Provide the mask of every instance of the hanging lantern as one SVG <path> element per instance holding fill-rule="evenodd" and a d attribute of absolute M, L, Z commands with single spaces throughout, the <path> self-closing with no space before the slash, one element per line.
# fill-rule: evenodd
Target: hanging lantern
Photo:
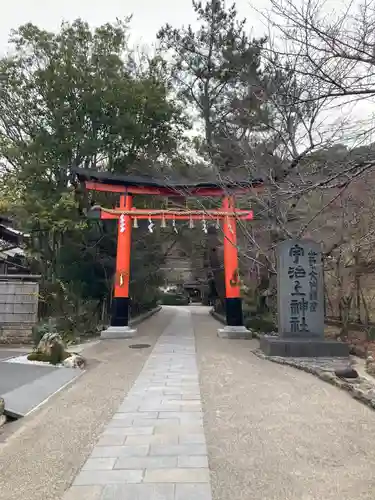
<path fill-rule="evenodd" d="M 194 221 L 191 215 L 190 214 L 189 225 L 189 229 L 193 229 L 195 227 L 194 225 Z"/>
<path fill-rule="evenodd" d="M 220 223 L 219 218 L 217 218 L 215 226 L 216 229 L 220 229 Z"/>
<path fill-rule="evenodd" d="M 207 234 L 208 231 L 207 226 L 207 222 L 204 218 L 202 221 L 202 229 L 205 234 Z"/>
<path fill-rule="evenodd" d="M 137 217 L 134 217 L 133 223 L 133 227 L 136 228 L 140 227 L 138 225 Z"/>

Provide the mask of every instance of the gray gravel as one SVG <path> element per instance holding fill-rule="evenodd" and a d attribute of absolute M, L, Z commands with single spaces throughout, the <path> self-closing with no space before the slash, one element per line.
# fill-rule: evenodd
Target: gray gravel
<path fill-rule="evenodd" d="M 128 341 L 105 341 L 91 347 L 84 353 L 89 361 L 89 369 L 77 382 L 54 397 L 43 407 L 13 426 L 6 426 L 13 431 L 0 445 L 0 500 L 59 500 L 69 486 L 94 447 L 104 425 L 108 422 L 139 374 L 150 353 L 150 349 L 137 350 L 129 349 L 128 345 L 135 342 L 133 338 Z M 151 348 L 170 320 L 172 314 L 168 311 L 163 311 L 138 326 L 137 342 L 151 344 Z"/>
<path fill-rule="evenodd" d="M 375 484 L 374 464 L 375 460 L 375 448 L 373 444 L 373 436 L 375 432 L 375 412 L 356 401 L 348 394 L 304 372 L 257 358 L 249 351 L 258 347 L 258 341 L 228 340 L 218 339 L 215 332 L 219 325 L 203 311 L 196 309 L 194 320 L 209 459 L 214 500 L 337 500 L 369 500 L 374 498 Z"/>

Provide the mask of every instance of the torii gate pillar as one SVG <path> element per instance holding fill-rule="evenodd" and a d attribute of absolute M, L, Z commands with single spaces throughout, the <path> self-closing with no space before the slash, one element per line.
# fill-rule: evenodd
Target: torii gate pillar
<path fill-rule="evenodd" d="M 101 338 L 108 339 L 115 339 L 132 338 L 136 333 L 136 329 L 129 328 L 129 291 L 130 269 L 131 241 L 132 221 L 130 215 L 122 214 L 118 220 L 118 231 L 116 261 L 116 268 L 114 290 L 112 300 L 112 306 L 111 323 L 109 327 L 101 333 Z M 120 208 L 128 211 L 132 209 L 132 196 L 128 194 L 120 196 Z"/>
<path fill-rule="evenodd" d="M 225 297 L 226 318 L 227 326 L 218 330 L 218 336 L 222 338 L 241 339 L 246 339 L 251 338 L 251 332 L 244 326 L 243 321 L 242 304 L 240 292 L 240 282 L 238 264 L 238 254 L 236 224 L 236 218 L 232 216 L 226 216 L 223 220 L 224 252 Z M 228 212 L 236 210 L 233 196 L 226 196 L 223 200 L 223 211 Z"/>

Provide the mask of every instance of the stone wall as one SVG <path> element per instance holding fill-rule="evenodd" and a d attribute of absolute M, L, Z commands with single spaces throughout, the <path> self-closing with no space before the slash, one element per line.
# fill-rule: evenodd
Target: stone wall
<path fill-rule="evenodd" d="M 32 332 L 33 324 L 2 324 L 0 327 L 0 344 L 18 345 L 23 344 L 31 344 L 33 341 L 32 336 Z"/>
<path fill-rule="evenodd" d="M 35 282 L 26 282 L 18 280 L 5 281 L 0 281 L 0 343 L 7 344 L 23 344 L 32 342 L 32 327 L 37 322 L 39 285 Z"/>

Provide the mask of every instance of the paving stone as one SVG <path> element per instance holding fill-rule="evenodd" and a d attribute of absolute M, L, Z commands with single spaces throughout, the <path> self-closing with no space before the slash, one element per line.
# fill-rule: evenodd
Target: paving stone
<path fill-rule="evenodd" d="M 124 457 L 117 460 L 115 464 L 114 469 L 149 469 L 172 468 L 176 468 L 178 465 L 177 461 L 177 457 L 171 456 L 150 456 L 146 457 Z"/>
<path fill-rule="evenodd" d="M 133 446 L 96 446 L 93 450 L 90 458 L 108 458 L 125 457 L 140 457 L 147 456 L 149 452 L 149 444 Z"/>
<path fill-rule="evenodd" d="M 146 381 L 149 382 L 150 380 L 154 380 L 158 381 L 158 380 L 162 381 L 166 378 L 163 374 L 159 373 L 152 372 L 144 373 L 142 371 L 142 373 L 138 379 L 137 382 L 141 383 Z"/>
<path fill-rule="evenodd" d="M 133 418 L 129 420 L 131 421 L 125 420 L 113 420 L 108 423 L 107 428 L 120 428 L 133 427 L 131 426 L 138 427 L 151 427 L 158 424 L 162 422 L 166 424 L 175 425 L 181 424 L 179 418 L 160 419 L 154 418 L 156 419 L 143 419 L 141 413 L 138 418 Z"/>
<path fill-rule="evenodd" d="M 183 400 L 179 400 L 178 404 L 179 404 L 182 406 L 192 406 L 197 407 L 201 405 L 200 399 L 189 399 L 191 400 L 185 399 L 181 399 Z M 169 402 L 171 403 L 176 402 L 177 405 L 177 400 L 170 400 Z M 161 402 L 162 405 L 164 400 L 164 398 Z"/>
<path fill-rule="evenodd" d="M 176 435 L 193 434 L 197 434 L 201 433 L 203 436 L 204 432 L 203 427 L 201 423 L 181 423 L 178 425 L 171 425 L 159 424 L 154 427 L 154 435 L 163 434 Z"/>
<path fill-rule="evenodd" d="M 190 420 L 194 423 L 198 421 L 204 422 L 203 421 L 203 414 L 199 414 L 198 412 L 159 412 L 158 414 L 158 418 L 161 419 L 177 418 L 186 423 Z"/>
<path fill-rule="evenodd" d="M 211 489 L 209 484 L 177 484 L 175 491 L 175 500 L 212 500 Z"/>
<path fill-rule="evenodd" d="M 166 384 L 167 387 L 178 387 L 188 389 L 192 392 L 194 391 L 198 391 L 199 389 L 199 385 L 198 383 L 186 382 L 175 381 L 171 380 L 172 381 L 167 381 Z"/>
<path fill-rule="evenodd" d="M 164 394 L 186 394 L 189 392 L 188 390 L 179 388 L 177 387 L 163 387 L 163 390 Z M 191 392 L 195 392 L 197 393 L 199 391 L 190 391 Z"/>
<path fill-rule="evenodd" d="M 111 435 L 121 437 L 121 436 L 142 435 L 152 435 L 154 430 L 154 427 L 123 427 L 125 428 L 117 427 L 114 428 L 106 426 L 108 427 L 103 431 L 103 436 L 106 436 Z"/>
<path fill-rule="evenodd" d="M 103 486 L 73 486 L 68 489 L 61 500 L 101 500 L 101 496 L 103 491 Z"/>
<path fill-rule="evenodd" d="M 105 487 L 102 495 L 101 500 L 174 500 L 175 496 L 174 497 L 175 486 L 171 484 L 141 484 L 133 485 L 109 485 Z M 200 498 L 193 500 L 201 500 Z M 189 499 L 192 500 L 193 496 Z"/>
<path fill-rule="evenodd" d="M 195 400 L 200 401 L 201 399 L 201 398 L 200 394 L 194 393 L 185 393 L 184 395 L 183 393 L 181 399 L 184 400 Z"/>
<path fill-rule="evenodd" d="M 85 463 L 82 469 L 83 470 L 112 470 L 114 467 L 116 460 L 116 458 L 106 458 L 100 457 L 102 458 L 89 458 Z"/>
<path fill-rule="evenodd" d="M 179 444 L 190 444 L 188 443 L 195 444 L 206 444 L 206 439 L 204 433 L 199 433 L 201 434 L 185 434 L 179 435 Z"/>
<path fill-rule="evenodd" d="M 176 379 L 184 381 L 192 381 L 198 383 L 199 381 L 198 375 L 179 374 L 168 374 L 167 377 L 169 379 Z"/>
<path fill-rule="evenodd" d="M 145 388 L 151 385 L 154 385 L 165 384 L 167 380 L 163 378 L 157 378 L 153 377 L 155 378 L 142 379 L 141 383 L 143 388 Z"/>
<path fill-rule="evenodd" d="M 158 396 L 162 394 L 161 390 L 162 391 L 167 388 L 166 384 L 164 384 L 158 383 L 160 384 L 153 383 L 149 383 L 137 389 L 138 391 L 142 391 L 142 393 L 147 395 L 148 394 L 153 397 L 157 395 Z"/>
<path fill-rule="evenodd" d="M 151 445 L 156 444 L 163 444 L 167 445 L 178 444 L 178 435 L 159 434 L 161 435 L 143 436 L 128 436 L 125 442 L 127 446 Z"/>
<path fill-rule="evenodd" d="M 155 405 L 160 405 L 162 397 L 157 396 L 149 397 L 145 392 L 144 395 L 135 397 L 129 398 L 127 402 L 131 405 L 135 405 L 139 407 L 139 406 L 147 404 L 150 405 L 154 404 Z"/>
<path fill-rule="evenodd" d="M 159 411 L 157 412 L 164 411 L 179 411 L 181 410 L 181 406 L 177 404 L 173 404 L 163 405 L 159 404 L 159 405 L 148 404 L 144 404 L 144 405 L 139 406 L 139 411 Z"/>
<path fill-rule="evenodd" d="M 144 479 L 145 484 L 146 483 L 208 483 L 210 479 L 208 469 L 202 469 L 198 468 L 194 469 L 182 468 L 172 468 L 170 469 L 146 469 Z"/>
<path fill-rule="evenodd" d="M 190 377 L 186 375 L 180 374 L 169 374 L 171 375 L 167 375 L 167 382 L 172 381 L 174 381 L 186 383 L 193 383 L 198 384 L 199 381 L 197 376 L 193 377 Z"/>
<path fill-rule="evenodd" d="M 173 366 L 175 365 L 170 365 L 169 369 L 166 373 L 167 376 L 174 375 L 184 376 L 188 376 L 192 375 L 192 371 L 193 372 L 197 372 L 197 368 L 196 364 L 193 363 L 187 359 L 182 363 L 180 368 Z M 190 360 L 195 358 L 195 354 L 191 354 L 189 358 Z M 196 377 L 198 376 L 197 373 L 193 374 L 193 376 Z"/>
<path fill-rule="evenodd" d="M 115 419 L 111 420 L 108 424 L 106 428 L 119 428 L 128 427 L 132 426 L 134 419 L 135 418 L 129 417 L 131 418 Z M 147 419 L 146 419 L 142 421 L 147 421 Z"/>
<path fill-rule="evenodd" d="M 182 395 L 161 395 L 160 402 L 160 404 L 164 404 L 164 402 L 173 402 L 176 404 L 181 404 Z"/>
<path fill-rule="evenodd" d="M 102 435 L 97 443 L 97 446 L 120 446 L 124 444 L 126 439 L 126 436 L 122 435 L 123 436 L 113 435 Z"/>
<path fill-rule="evenodd" d="M 114 420 L 119 420 L 123 419 L 130 418 L 134 419 L 140 417 L 143 419 L 153 419 L 158 418 L 158 412 L 142 412 L 140 415 L 140 412 L 135 412 L 131 413 L 115 413 L 113 417 Z"/>
<path fill-rule="evenodd" d="M 155 419 L 149 419 L 135 418 L 137 419 L 133 419 L 133 425 L 137 427 L 149 426 L 151 425 L 152 426 L 159 425 L 161 422 L 166 425 L 179 425 L 180 423 L 180 419 L 178 418 Z"/>
<path fill-rule="evenodd" d="M 131 405 L 126 402 L 122 404 L 121 404 L 119 408 L 118 407 L 118 412 L 122 413 L 131 412 L 137 412 L 138 410 L 139 405 Z"/>
<path fill-rule="evenodd" d="M 169 445 L 165 445 L 151 444 L 150 449 L 150 456 L 171 456 L 194 455 L 207 455 L 207 447 L 201 444 Z"/>
<path fill-rule="evenodd" d="M 166 388 L 162 391 L 161 396 L 163 399 L 165 395 L 166 396 L 180 396 L 181 399 L 183 399 L 184 394 L 188 393 L 187 392 L 177 388 Z"/>
<path fill-rule="evenodd" d="M 89 486 L 92 485 L 104 485 L 118 483 L 141 483 L 143 476 L 143 470 L 120 470 L 90 471 L 82 470 L 78 475 L 75 480 L 73 484 L 74 486 L 85 485 Z"/>
<path fill-rule="evenodd" d="M 173 400 L 163 399 L 160 403 L 161 406 L 164 406 L 169 407 L 173 405 L 178 405 L 183 409 L 188 407 L 192 407 L 193 408 L 189 411 L 195 411 L 196 408 L 199 407 L 201 411 L 201 402 L 198 400 Z"/>
<path fill-rule="evenodd" d="M 169 386 L 183 385 L 184 386 L 192 386 L 199 387 L 199 379 L 198 377 L 192 378 L 182 378 L 182 376 L 180 376 L 177 380 L 176 376 L 175 378 L 166 378 L 164 382 L 165 383 Z"/>
<path fill-rule="evenodd" d="M 186 405 L 188 406 L 181 405 L 180 407 L 182 412 L 194 412 L 202 414 L 202 406 L 200 405 Z M 183 403 L 183 401 L 180 402 Z"/>
<path fill-rule="evenodd" d="M 208 470 L 208 460 L 207 456 L 179 456 L 178 459 L 178 467 L 185 468 L 207 468 Z"/>

